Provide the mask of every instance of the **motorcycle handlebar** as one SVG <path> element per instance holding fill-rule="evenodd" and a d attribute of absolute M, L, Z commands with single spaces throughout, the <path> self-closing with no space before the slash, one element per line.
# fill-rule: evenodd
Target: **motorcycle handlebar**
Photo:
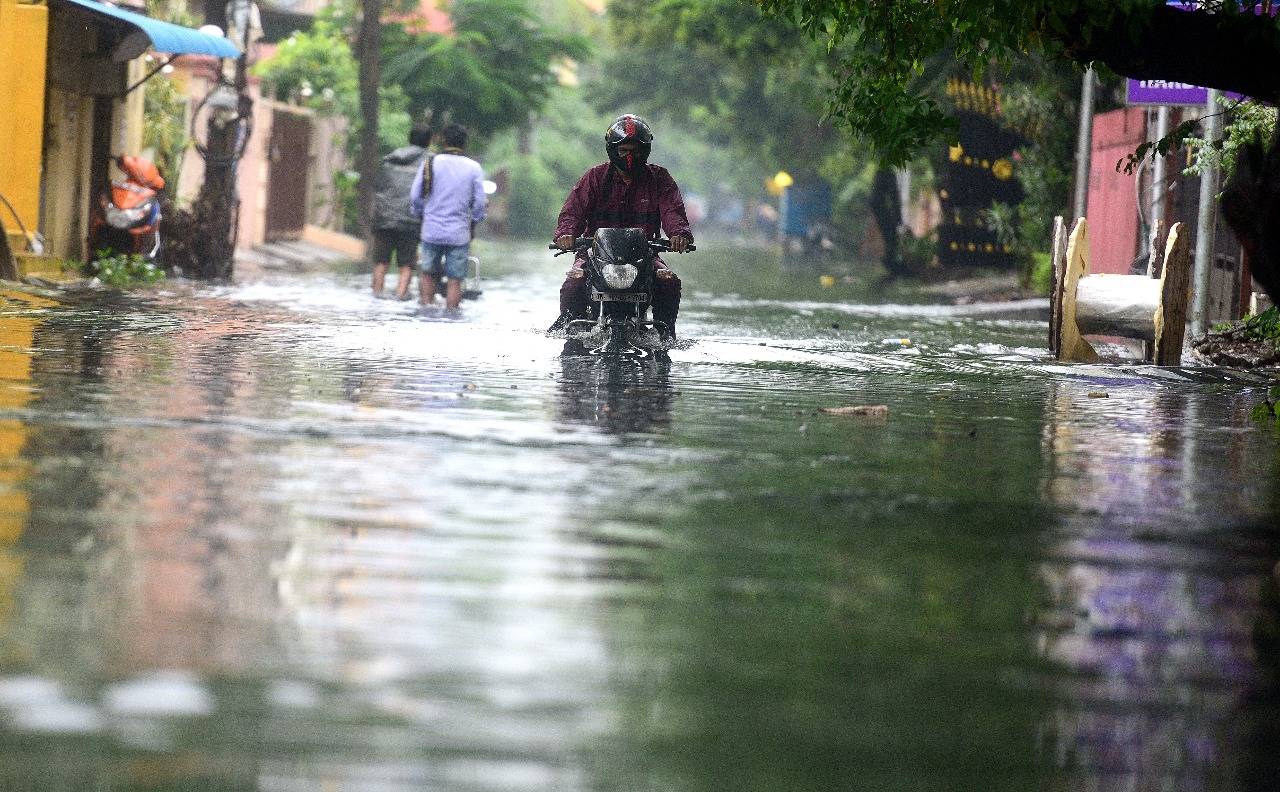
<path fill-rule="evenodd" d="M 548 250 L 558 251 L 553 255 L 558 256 L 566 253 L 583 251 L 594 242 L 594 237 L 579 237 L 574 240 L 574 246 L 568 249 L 563 249 L 554 242 L 548 244 Z M 657 252 L 674 252 L 668 239 L 661 239 L 648 242 L 650 248 Z M 697 250 L 696 245 L 688 244 L 682 252 L 692 252 Z"/>
<path fill-rule="evenodd" d="M 675 252 L 671 246 L 669 239 L 663 239 L 662 240 L 650 241 L 649 246 L 654 250 L 658 252 Z M 696 245 L 688 244 L 682 252 L 692 252 L 696 250 Z"/>
<path fill-rule="evenodd" d="M 553 256 L 558 256 L 572 252 L 579 252 L 588 248 L 594 241 L 594 237 L 578 237 L 571 248 L 565 249 L 560 248 L 560 246 L 553 242 L 548 245 L 547 249 L 557 251 Z"/>

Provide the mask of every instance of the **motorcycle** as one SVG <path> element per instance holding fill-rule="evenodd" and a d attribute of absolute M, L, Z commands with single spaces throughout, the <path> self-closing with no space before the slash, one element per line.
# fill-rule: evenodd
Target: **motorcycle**
<path fill-rule="evenodd" d="M 108 191 L 101 195 L 92 216 L 89 243 L 90 260 L 100 257 L 104 251 L 117 255 L 138 255 L 153 262 L 158 258 L 161 244 L 159 228 L 161 217 L 161 210 L 158 191 L 164 188 L 165 182 L 155 165 L 145 158 L 124 155 L 117 158 L 116 164 L 125 175 L 124 179 L 112 182 Z"/>
<path fill-rule="evenodd" d="M 553 244 L 548 249 L 559 251 L 555 255 L 587 252 L 583 269 L 590 288 L 589 318 L 572 319 L 563 326 L 565 337 L 582 345 L 587 354 L 644 358 L 666 350 L 662 337 L 668 329 L 661 323 L 646 319 L 653 300 L 654 282 L 657 276 L 656 254 L 673 250 L 668 240 L 650 240 L 641 228 L 600 228 L 593 237 L 577 237 L 572 248 L 564 250 Z M 690 244 L 685 250 L 691 252 L 697 248 Z"/>

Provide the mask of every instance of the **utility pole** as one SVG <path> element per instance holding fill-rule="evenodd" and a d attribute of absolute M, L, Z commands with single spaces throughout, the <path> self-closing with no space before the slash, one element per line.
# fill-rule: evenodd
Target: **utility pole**
<path fill-rule="evenodd" d="M 1194 297 L 1192 311 L 1191 333 L 1193 338 L 1204 335 L 1207 327 L 1208 297 L 1211 260 L 1215 245 L 1216 197 L 1218 186 L 1218 169 L 1216 163 L 1206 163 L 1201 174 L 1194 265 Z M 1221 137 L 1221 116 L 1218 108 L 1220 93 L 1217 89 L 1209 89 L 1206 102 L 1205 147 L 1211 146 Z"/>
<path fill-rule="evenodd" d="M 1091 151 L 1091 139 L 1094 104 L 1094 89 L 1096 77 L 1093 67 L 1088 66 L 1083 76 L 1079 112 L 1078 134 L 1076 156 L 1075 190 L 1073 208 L 1075 218 L 1085 217 L 1087 206 Z"/>
<path fill-rule="evenodd" d="M 197 149 L 204 159 L 205 169 L 204 181 L 192 207 L 193 223 L 186 272 L 194 277 L 217 280 L 229 279 L 233 273 L 235 240 L 239 204 L 236 186 L 237 165 L 247 143 L 254 103 L 248 93 L 248 73 L 250 49 L 256 32 L 261 30 L 257 7 L 251 0 L 231 0 L 221 9 L 230 37 L 241 50 L 229 79 L 225 73 L 200 106 L 208 109 L 207 137 L 203 146 L 197 145 Z"/>
<path fill-rule="evenodd" d="M 355 56 L 358 64 L 359 99 L 362 122 L 359 141 L 359 152 L 357 168 L 359 176 L 357 191 L 361 235 L 368 235 L 373 191 L 380 163 L 379 114 L 379 98 L 382 0 L 361 0 L 362 15 L 357 35 Z"/>
<path fill-rule="evenodd" d="M 1154 228 L 1164 219 L 1166 207 L 1167 167 L 1166 157 L 1157 153 L 1154 158 L 1152 170 L 1151 187 L 1151 196 L 1149 218 L 1149 227 Z M 1170 119 L 1171 111 L 1169 105 L 1160 105 L 1156 112 L 1156 119 L 1155 142 L 1160 141 L 1169 134 Z M 1143 234 L 1144 245 L 1149 235 Z"/>

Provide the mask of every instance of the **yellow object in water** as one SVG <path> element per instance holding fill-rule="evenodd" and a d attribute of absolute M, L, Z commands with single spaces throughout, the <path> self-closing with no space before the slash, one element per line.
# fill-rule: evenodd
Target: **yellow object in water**
<path fill-rule="evenodd" d="M 820 284 L 822 288 L 831 288 L 835 286 L 836 281 L 834 276 L 828 275 L 820 275 Z"/>

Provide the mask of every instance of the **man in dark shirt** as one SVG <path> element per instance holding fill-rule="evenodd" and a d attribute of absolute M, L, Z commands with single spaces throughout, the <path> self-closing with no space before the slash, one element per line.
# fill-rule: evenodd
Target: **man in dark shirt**
<path fill-rule="evenodd" d="M 680 190 L 666 168 L 647 163 L 653 136 L 648 124 L 638 116 L 627 114 L 615 120 L 605 133 L 605 147 L 610 161 L 589 169 L 571 191 L 560 213 L 555 234 L 555 244 L 565 251 L 572 248 L 575 237 L 593 235 L 597 229 L 610 227 L 641 228 L 653 239 L 665 231 L 675 252 L 684 252 L 693 241 Z M 680 281 L 659 257 L 652 308 L 654 321 L 664 323 L 669 334 L 673 336 L 680 303 Z M 552 329 L 558 329 L 572 319 L 584 316 L 589 306 L 589 287 L 582 267 L 585 260 L 579 255 L 562 285 L 560 295 L 561 315 Z"/>
<path fill-rule="evenodd" d="M 410 145 L 398 148 L 384 157 L 374 191 L 371 220 L 373 273 L 372 284 L 373 294 L 380 298 L 383 294 L 386 275 L 393 256 L 399 265 L 399 278 L 396 289 L 396 298 L 406 299 L 412 276 L 412 271 L 416 264 L 420 219 L 411 213 L 409 203 L 409 192 L 415 176 L 421 169 L 433 133 L 428 126 L 414 126 L 409 135 Z"/>

